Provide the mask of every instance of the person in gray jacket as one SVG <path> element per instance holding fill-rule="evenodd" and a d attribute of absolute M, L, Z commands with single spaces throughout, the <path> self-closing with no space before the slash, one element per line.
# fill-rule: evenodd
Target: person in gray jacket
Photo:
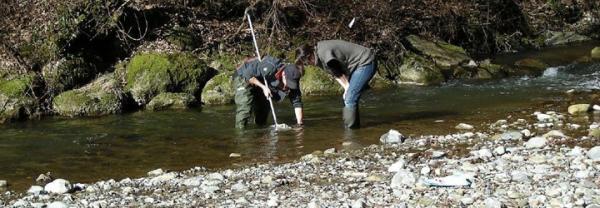
<path fill-rule="evenodd" d="M 345 128 L 360 128 L 359 106 L 359 102 L 362 90 L 367 86 L 377 70 L 374 52 L 369 48 L 349 42 L 341 40 L 325 40 L 317 43 L 315 47 L 307 45 L 302 46 L 296 50 L 296 58 L 302 60 L 302 64 L 314 65 L 323 69 L 334 77 L 344 90 L 343 97 L 344 102 L 343 117 Z"/>

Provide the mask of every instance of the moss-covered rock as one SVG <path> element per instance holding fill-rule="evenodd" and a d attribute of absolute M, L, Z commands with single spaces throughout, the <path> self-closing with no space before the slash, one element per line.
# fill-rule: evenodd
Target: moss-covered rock
<path fill-rule="evenodd" d="M 526 58 L 518 61 L 514 64 L 517 69 L 513 70 L 512 74 L 517 75 L 538 75 L 542 74 L 545 69 L 549 67 L 549 65 L 545 63 L 538 59 L 530 58 Z"/>
<path fill-rule="evenodd" d="M 228 71 L 226 72 L 222 72 L 209 80 L 202 91 L 201 100 L 203 104 L 211 105 L 230 104 L 234 102 L 234 98 L 235 92 L 233 88 L 232 76 L 234 72 L 232 71 Z"/>
<path fill-rule="evenodd" d="M 323 70 L 316 67 L 310 66 L 306 66 L 304 69 L 304 74 L 300 81 L 300 87 L 303 94 L 308 95 L 323 95 L 334 94 L 344 92 L 340 85 L 334 80 L 332 76 L 328 74 Z"/>
<path fill-rule="evenodd" d="M 10 75 L 5 73 L 5 74 L 0 75 L 0 123 L 3 123 L 12 121 L 25 119 L 33 116 L 38 108 L 38 102 L 33 96 L 34 90 L 39 86 L 39 78 L 36 74 L 32 73 L 21 75 Z"/>
<path fill-rule="evenodd" d="M 468 63 L 471 59 L 463 48 L 445 42 L 440 40 L 430 41 L 423 39 L 418 36 L 414 35 L 410 35 L 406 37 L 406 41 L 410 47 L 418 53 L 429 57 L 433 60 L 435 64 L 444 69 L 449 69 L 453 67 L 459 66 L 465 63 Z"/>
<path fill-rule="evenodd" d="M 591 52 L 591 58 L 593 59 L 600 60 L 600 47 L 595 47 Z"/>
<path fill-rule="evenodd" d="M 62 116 L 74 117 L 77 116 L 100 116 L 121 113 L 126 105 L 126 97 L 122 87 L 112 74 L 106 74 L 93 81 L 93 82 L 81 88 L 64 92 L 55 97 L 52 104 L 55 113 Z"/>
<path fill-rule="evenodd" d="M 394 68 L 387 69 L 387 73 L 385 76 L 392 80 L 398 84 L 408 84 L 429 85 L 433 85 L 438 84 L 445 81 L 442 71 L 438 66 L 431 61 L 423 57 L 411 52 L 407 52 L 404 57 L 402 65 L 398 67 Z"/>
<path fill-rule="evenodd" d="M 394 84 L 391 80 L 387 79 L 380 73 L 376 73 L 369 83 L 369 86 L 374 89 L 384 89 L 389 88 L 394 86 Z"/>
<path fill-rule="evenodd" d="M 80 87 L 88 83 L 96 77 L 97 71 L 93 65 L 88 63 L 81 57 L 68 57 L 50 63 L 45 66 L 42 71 L 42 75 L 49 92 L 54 95 L 69 90 Z"/>
<path fill-rule="evenodd" d="M 33 90 L 39 86 L 39 77 L 34 73 L 27 73 L 29 74 L 11 76 L 7 74 L 0 76 L 0 94 L 4 94 L 6 96 L 10 98 L 17 98 L 33 94 Z"/>
<path fill-rule="evenodd" d="M 196 99 L 194 96 L 187 93 L 161 93 L 155 97 L 146 105 L 146 109 L 154 111 L 158 111 L 168 109 L 185 109 L 196 104 Z"/>
<path fill-rule="evenodd" d="M 191 54 L 187 53 L 164 54 L 158 53 L 142 53 L 134 56 L 126 66 L 124 76 L 126 84 L 126 89 L 131 92 L 134 100 L 140 105 L 145 105 L 155 96 L 164 92 L 183 92 L 194 95 L 196 97 L 200 97 L 202 88 L 205 84 L 216 72 L 214 69 L 210 68 L 202 61 Z"/>
<path fill-rule="evenodd" d="M 564 32 L 552 31 L 548 31 L 543 34 L 544 40 L 544 44 L 547 46 L 559 46 L 564 45 L 581 42 L 588 41 L 592 40 L 589 37 L 578 34 L 574 32 Z"/>
<path fill-rule="evenodd" d="M 490 79 L 503 78 L 507 76 L 507 75 L 506 71 L 502 65 L 493 64 L 488 60 L 486 60 L 481 63 L 480 64 L 478 70 L 477 68 L 477 73 L 476 78 L 479 79 Z"/>

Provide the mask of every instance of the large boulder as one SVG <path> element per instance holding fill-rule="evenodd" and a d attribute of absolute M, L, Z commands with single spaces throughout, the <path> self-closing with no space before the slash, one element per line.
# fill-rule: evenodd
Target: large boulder
<path fill-rule="evenodd" d="M 16 120 L 21 120 L 32 116 L 36 112 L 38 103 L 34 97 L 32 96 L 35 89 L 39 84 L 39 77 L 33 73 L 28 73 L 30 74 L 16 75 L 11 76 L 7 74 L 0 75 L 0 123 L 3 123 Z"/>
<path fill-rule="evenodd" d="M 589 37 L 578 34 L 574 32 L 564 32 L 552 31 L 548 31 L 543 34 L 545 46 L 559 46 L 564 45 L 581 42 L 588 41 L 592 40 Z"/>
<path fill-rule="evenodd" d="M 332 76 L 327 73 L 322 69 L 310 66 L 306 66 L 304 70 L 304 74 L 300 81 L 300 87 L 302 92 L 307 95 L 320 95 L 329 94 L 342 93 L 343 91 L 342 87 L 334 80 Z"/>
<path fill-rule="evenodd" d="M 201 100 L 203 104 L 211 105 L 230 104 L 234 102 L 234 98 L 235 92 L 233 88 L 233 83 L 232 79 L 233 71 L 226 71 L 219 74 L 210 79 L 206 84 L 202 91 Z"/>
<path fill-rule="evenodd" d="M 595 47 L 591 52 L 591 57 L 592 59 L 596 59 L 600 60 L 600 47 Z"/>
<path fill-rule="evenodd" d="M 196 100 L 194 96 L 186 93 L 161 93 L 153 98 L 146 106 L 146 109 L 154 111 L 158 111 L 168 109 L 185 109 L 195 104 Z"/>
<path fill-rule="evenodd" d="M 469 62 L 471 59 L 463 48 L 448 43 L 440 40 L 429 41 L 419 37 L 415 35 L 410 35 L 406 37 L 406 41 L 409 47 L 417 52 L 417 53 L 422 54 L 432 59 L 436 65 L 443 69 L 448 69 L 462 65 Z"/>
<path fill-rule="evenodd" d="M 81 57 L 70 57 L 66 58 L 63 58 L 57 61 L 51 62 L 43 67 L 42 72 L 42 76 L 50 93 L 55 95 L 65 91 L 80 87 L 88 83 L 95 78 L 97 74 L 97 70 L 92 64 L 88 63 Z"/>
<path fill-rule="evenodd" d="M 194 95 L 196 97 L 200 97 L 202 89 L 206 82 L 215 75 L 216 71 L 208 66 L 201 60 L 189 53 L 181 53 L 167 54 L 153 52 L 138 54 L 133 57 L 124 69 L 126 71 L 118 74 L 123 74 L 126 84 L 125 89 L 129 91 L 138 105 L 142 106 L 146 104 L 155 96 L 164 92 L 182 92 Z"/>
<path fill-rule="evenodd" d="M 402 65 L 396 68 L 392 69 L 388 69 L 386 77 L 391 79 L 395 82 L 399 84 L 404 84 L 433 85 L 438 84 L 445 81 L 444 76 L 441 69 L 438 67 L 431 61 L 423 57 L 411 52 L 407 52 L 404 57 Z"/>
<path fill-rule="evenodd" d="M 53 101 L 53 108 L 55 113 L 62 116 L 74 117 L 77 116 L 100 116 L 121 113 L 126 105 L 127 99 L 122 87 L 112 73 L 101 76 L 91 83 L 81 88 L 64 92 L 55 97 Z"/>

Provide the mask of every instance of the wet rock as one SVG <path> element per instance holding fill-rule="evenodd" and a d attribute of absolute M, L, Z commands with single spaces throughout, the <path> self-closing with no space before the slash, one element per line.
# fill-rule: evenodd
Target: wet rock
<path fill-rule="evenodd" d="M 572 105 L 568 107 L 568 110 L 569 114 L 574 115 L 586 113 L 590 110 L 591 105 L 587 104 L 575 104 L 577 105 Z"/>
<path fill-rule="evenodd" d="M 335 154 L 336 151 L 335 148 L 331 148 L 326 150 L 322 153 L 325 155 L 328 155 Z"/>
<path fill-rule="evenodd" d="M 547 31 L 543 34 L 545 41 L 544 39 L 544 43 L 548 46 L 559 46 L 564 45 L 581 42 L 587 41 L 591 40 L 591 38 L 586 36 L 581 35 L 574 32 L 549 31 Z"/>
<path fill-rule="evenodd" d="M 121 113 L 123 111 L 127 101 L 123 90 L 121 86 L 114 77 L 114 74 L 107 74 L 100 77 L 91 83 L 81 88 L 64 92 L 54 98 L 52 105 L 56 113 L 62 116 L 74 117 L 77 116 L 98 116 Z"/>
<path fill-rule="evenodd" d="M 153 177 L 161 175 L 165 173 L 163 169 L 159 168 L 160 169 L 156 169 L 148 172 L 147 175 Z"/>
<path fill-rule="evenodd" d="M 47 205 L 47 208 L 66 208 L 70 207 L 66 204 L 65 203 L 56 201 L 57 202 L 53 202 Z"/>
<path fill-rule="evenodd" d="M 45 191 L 49 193 L 58 194 L 63 194 L 68 192 L 72 187 L 69 181 L 62 179 L 57 179 L 52 182 L 47 184 L 46 185 L 44 188 Z"/>
<path fill-rule="evenodd" d="M 8 186 L 8 182 L 5 180 L 0 180 L 0 189 L 3 188 L 9 187 Z"/>
<path fill-rule="evenodd" d="M 411 172 L 405 169 L 401 170 L 399 170 L 393 177 L 391 181 L 391 185 L 389 185 L 393 188 L 401 188 L 405 186 L 411 187 L 415 185 L 416 181 L 416 176 Z"/>
<path fill-rule="evenodd" d="M 230 104 L 234 102 L 234 96 L 235 92 L 233 88 L 233 83 L 232 78 L 234 71 L 227 71 L 225 72 L 221 72 L 217 75 L 210 79 L 206 84 L 202 91 L 201 100 L 203 104 L 212 105 Z"/>
<path fill-rule="evenodd" d="M 517 73 L 520 74 L 532 74 L 537 75 L 542 73 L 545 69 L 549 67 L 550 66 L 540 60 L 531 58 L 526 58 L 515 62 L 515 66 L 524 71 L 521 71 Z"/>
<path fill-rule="evenodd" d="M 186 93 L 170 93 L 161 93 L 156 96 L 146 105 L 146 109 L 153 111 L 158 111 L 168 109 L 186 109 L 196 104 L 196 100 L 194 96 Z"/>
<path fill-rule="evenodd" d="M 390 131 L 380 137 L 380 142 L 384 144 L 388 144 L 401 143 L 403 142 L 405 138 L 401 133 L 396 130 L 388 130 Z"/>
<path fill-rule="evenodd" d="M 596 161 L 600 161 L 600 146 L 596 146 L 592 148 L 587 152 L 588 159 L 589 157 L 592 160 Z"/>
<path fill-rule="evenodd" d="M 600 47 L 596 47 L 591 51 L 591 55 L 592 59 L 600 59 Z"/>
<path fill-rule="evenodd" d="M 143 53 L 135 55 L 124 68 L 117 72 L 122 78 L 126 84 L 125 89 L 131 92 L 134 100 L 141 106 L 145 105 L 157 95 L 164 92 L 182 93 L 186 93 L 197 97 L 201 97 L 201 90 L 208 80 L 216 74 L 216 70 L 212 69 L 199 59 L 190 53 L 180 53 L 166 54 L 153 52 L 151 53 Z"/>
<path fill-rule="evenodd" d="M 547 139 L 543 137 L 534 137 L 532 138 L 524 144 L 526 148 L 530 149 L 541 148 L 545 147 L 547 143 Z"/>
<path fill-rule="evenodd" d="M 506 77 L 507 75 L 506 71 L 502 65 L 499 65 L 491 63 L 490 60 L 484 60 L 479 66 L 476 77 L 478 79 L 494 79 Z"/>
<path fill-rule="evenodd" d="M 471 125 L 463 123 L 459 123 L 461 124 L 458 124 L 455 128 L 459 130 L 471 130 L 475 128 Z"/>
<path fill-rule="evenodd" d="M 39 184 L 44 184 L 44 185 L 52 181 L 51 173 L 49 172 L 48 172 L 44 174 L 40 174 L 36 179 L 36 182 Z"/>
<path fill-rule="evenodd" d="M 241 157 L 241 154 L 237 153 L 232 153 L 228 156 L 231 158 L 236 158 Z"/>

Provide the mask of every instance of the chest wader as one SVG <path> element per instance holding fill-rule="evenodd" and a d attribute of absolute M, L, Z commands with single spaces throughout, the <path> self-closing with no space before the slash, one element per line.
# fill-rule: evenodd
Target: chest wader
<path fill-rule="evenodd" d="M 269 104 L 266 98 L 263 94 L 260 88 L 255 87 L 248 83 L 240 76 L 235 76 L 234 79 L 235 98 L 236 108 L 236 122 L 235 127 L 241 129 L 242 129 L 248 126 L 253 113 L 254 117 L 254 123 L 258 125 L 265 125 L 269 114 Z"/>

